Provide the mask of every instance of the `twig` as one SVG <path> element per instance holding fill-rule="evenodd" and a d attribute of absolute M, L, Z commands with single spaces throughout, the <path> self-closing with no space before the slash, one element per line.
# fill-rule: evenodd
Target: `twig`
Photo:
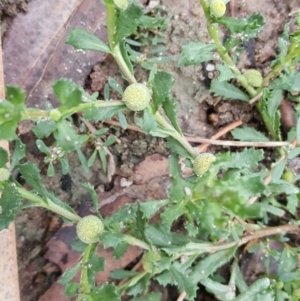
<path fill-rule="evenodd" d="M 272 178 L 272 176 L 273 170 L 270 170 L 268 175 L 264 178 L 264 183 L 266 186 L 271 182 Z M 258 199 L 257 195 L 256 197 L 251 197 L 248 202 L 248 205 L 253 205 L 251 204 L 255 203 Z M 293 149 L 296 147 L 297 141 L 295 138 L 290 144 L 290 148 Z M 278 160 L 276 165 L 282 161 L 286 159 L 287 155 L 288 154 L 283 154 Z"/>
<path fill-rule="evenodd" d="M 186 293 L 184 290 L 179 296 L 176 301 L 183 301 L 185 299 Z"/>
<path fill-rule="evenodd" d="M 254 97 L 248 102 L 251 106 L 253 104 L 257 101 L 259 101 L 259 100 L 263 94 L 263 92 L 261 92 Z"/>
<path fill-rule="evenodd" d="M 219 138 L 232 130 L 237 127 L 241 125 L 242 125 L 242 121 L 240 120 L 233 122 L 219 131 L 214 135 L 210 138 L 213 140 L 215 140 Z M 207 143 L 198 147 L 198 150 L 201 154 L 201 152 L 205 152 L 211 143 Z"/>

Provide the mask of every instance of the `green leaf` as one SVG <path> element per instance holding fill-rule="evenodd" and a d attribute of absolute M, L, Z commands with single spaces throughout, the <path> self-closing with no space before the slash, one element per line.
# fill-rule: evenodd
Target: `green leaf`
<path fill-rule="evenodd" d="M 99 201 L 98 196 L 93 186 L 88 182 L 81 185 L 89 192 L 89 193 L 91 197 L 94 211 L 101 220 L 103 220 L 103 219 L 100 213 L 98 207 L 99 209 Z"/>
<path fill-rule="evenodd" d="M 118 113 L 118 118 L 121 126 L 122 128 L 122 129 L 126 130 L 128 126 L 127 121 L 125 115 L 121 112 Z"/>
<path fill-rule="evenodd" d="M 123 269 L 117 269 L 110 272 L 110 277 L 113 279 L 122 280 L 120 279 L 130 278 L 135 276 L 139 274 L 138 272 L 125 270 Z"/>
<path fill-rule="evenodd" d="M 11 103 L 17 106 L 18 105 L 24 105 L 26 97 L 25 92 L 21 89 L 19 87 L 11 86 L 7 85 L 9 86 L 6 86 L 6 90 L 7 100 Z"/>
<path fill-rule="evenodd" d="M 277 183 L 281 178 L 285 168 L 287 161 L 288 160 L 284 160 L 280 161 L 280 162 L 276 164 L 275 168 L 273 169 L 272 176 L 272 181 L 273 183 Z"/>
<path fill-rule="evenodd" d="M 285 74 L 283 74 L 278 78 L 271 83 L 270 86 L 271 89 L 282 89 L 287 91 L 291 91 L 300 92 L 300 72 L 299 72 L 295 74 L 292 73 L 287 75 Z"/>
<path fill-rule="evenodd" d="M 1 147 L 0 148 L 0 168 L 4 167 L 5 165 L 8 161 L 8 154 L 6 150 Z"/>
<path fill-rule="evenodd" d="M 262 292 L 269 287 L 270 287 L 270 280 L 267 278 L 262 278 L 260 279 L 259 279 L 249 286 L 247 290 L 234 299 L 234 301 L 245 301 L 252 300 L 254 299 L 249 299 L 255 297 L 257 294 Z M 258 300 L 266 300 L 263 296 L 263 299 L 258 298 L 260 299 Z M 268 299 L 271 300 L 275 300 L 273 299 Z"/>
<path fill-rule="evenodd" d="M 244 42 L 247 41 L 252 38 L 255 38 L 257 35 L 262 29 L 265 23 L 263 16 L 257 13 L 255 13 L 246 19 L 239 19 L 225 16 L 219 19 L 218 22 L 219 23 L 223 25 L 233 34 L 241 34 Z"/>
<path fill-rule="evenodd" d="M 146 133 L 155 132 L 157 125 L 156 120 L 153 114 L 149 109 L 150 108 L 147 108 L 143 110 L 143 115 L 142 122 L 141 127 L 142 125 L 142 130 Z"/>
<path fill-rule="evenodd" d="M 178 66 L 184 65 L 185 66 L 193 65 L 197 65 L 201 63 L 201 62 L 205 62 L 209 61 L 213 59 L 213 52 L 212 52 L 215 48 L 215 44 L 208 44 L 201 42 L 190 42 L 187 44 L 182 46 L 181 48 L 182 54 L 179 58 L 178 62 Z"/>
<path fill-rule="evenodd" d="M 169 203 L 169 201 L 167 200 L 162 200 L 154 201 L 155 200 L 151 201 L 141 202 L 139 204 L 139 208 L 142 213 L 144 218 L 148 219 L 154 215 L 159 209 Z"/>
<path fill-rule="evenodd" d="M 57 123 L 57 129 L 54 133 L 54 136 L 57 141 L 59 145 L 64 151 L 69 152 L 70 152 L 76 149 L 79 149 L 83 143 L 87 140 L 88 136 L 79 136 L 75 131 L 68 123 L 65 119 L 63 119 L 58 122 Z"/>
<path fill-rule="evenodd" d="M 211 255 L 209 255 L 199 262 L 193 269 L 193 271 L 191 275 L 190 274 L 190 279 L 192 279 L 197 282 L 196 283 L 207 278 L 212 274 L 220 267 L 227 263 L 234 254 L 236 248 L 230 248 L 232 249 L 223 250 Z"/>
<path fill-rule="evenodd" d="M 104 232 L 100 237 L 101 242 L 102 242 L 105 249 L 110 248 L 108 247 L 116 248 L 119 244 L 123 242 L 123 238 L 126 236 L 123 234 L 112 233 Z"/>
<path fill-rule="evenodd" d="M 294 158 L 300 154 L 300 149 L 299 147 L 294 149 L 293 148 L 290 152 L 289 150 L 288 157 L 289 160 Z"/>
<path fill-rule="evenodd" d="M 169 195 L 171 200 L 180 201 L 182 201 L 187 198 L 186 191 L 187 188 L 192 188 L 191 183 L 184 180 L 181 175 L 181 169 L 179 163 L 179 157 L 175 154 L 174 153 L 170 156 L 169 161 L 169 170 L 171 174 L 172 185 L 169 190 Z"/>
<path fill-rule="evenodd" d="M 67 37 L 66 44 L 68 44 L 72 45 L 75 49 L 90 50 L 94 50 L 101 51 L 106 53 L 110 53 L 110 50 L 107 44 L 105 43 L 93 34 L 92 33 L 88 33 L 86 30 L 78 28 L 73 28 L 72 30 L 68 32 Z"/>
<path fill-rule="evenodd" d="M 82 166 L 85 172 L 88 173 L 89 171 L 89 169 L 87 161 L 85 157 L 80 148 L 78 148 L 76 149 L 77 155 Z"/>
<path fill-rule="evenodd" d="M 131 300 L 132 301 L 161 301 L 162 295 L 161 293 L 157 292 L 152 292 L 146 295 L 147 296 L 136 297 Z"/>
<path fill-rule="evenodd" d="M 19 170 L 21 174 L 23 179 L 35 190 L 41 195 L 45 198 L 46 196 L 46 191 L 44 187 L 43 188 L 42 180 L 40 174 L 40 172 L 36 164 L 30 163 L 32 162 L 26 162 L 28 163 L 20 164 L 19 166 Z"/>
<path fill-rule="evenodd" d="M 165 100 L 162 104 L 162 106 L 166 115 L 169 119 L 174 128 L 181 134 L 182 134 L 180 126 L 178 125 L 177 118 L 177 104 L 174 98 L 168 97 L 167 96 Z"/>
<path fill-rule="evenodd" d="M 124 255 L 128 248 L 128 244 L 125 242 L 123 242 L 119 244 L 118 245 L 114 250 L 113 253 L 114 258 L 119 259 Z"/>
<path fill-rule="evenodd" d="M 167 139 L 167 146 L 174 154 L 178 154 L 180 156 L 191 159 L 192 160 L 194 159 L 190 153 L 174 138 L 170 136 L 168 136 Z"/>
<path fill-rule="evenodd" d="M 164 71 L 158 71 L 155 75 L 153 80 L 152 83 L 152 89 L 153 93 L 152 98 L 154 103 L 154 107 L 155 111 L 157 110 L 159 105 L 165 101 L 167 97 L 169 97 L 171 93 L 171 88 L 174 82 L 174 80 L 171 73 Z"/>
<path fill-rule="evenodd" d="M 93 299 L 94 300 L 103 300 L 116 301 L 120 301 L 121 299 L 121 297 L 118 292 L 117 287 L 113 284 L 107 283 L 105 283 L 101 285 L 100 288 L 96 288 L 94 291 L 89 294 Z"/>
<path fill-rule="evenodd" d="M 243 128 L 237 128 L 231 131 L 231 133 L 234 139 L 242 141 L 257 142 L 268 142 L 269 140 L 265 135 L 258 131 L 252 128 L 245 126 L 241 127 Z"/>
<path fill-rule="evenodd" d="M 68 283 L 73 279 L 81 267 L 81 263 L 79 261 L 78 263 L 70 268 L 67 269 L 62 276 L 57 282 L 65 286 Z"/>
<path fill-rule="evenodd" d="M 48 120 L 44 121 L 41 121 L 36 124 L 32 129 L 32 130 L 34 133 L 38 138 L 49 137 L 52 132 L 56 129 L 56 124 L 54 120 Z"/>
<path fill-rule="evenodd" d="M 210 92 L 214 93 L 215 96 L 221 96 L 226 99 L 231 99 L 235 100 L 236 99 L 244 101 L 249 101 L 249 95 L 244 92 L 232 84 L 231 84 L 227 82 L 221 82 L 217 80 L 213 80 L 211 84 L 210 91 Z"/>
<path fill-rule="evenodd" d="M 185 207 L 185 202 L 181 201 L 180 201 L 176 204 L 170 204 L 167 208 L 166 206 L 165 210 L 161 213 L 162 223 L 166 228 L 170 229 L 170 228 L 175 220 L 176 220 L 181 216 L 188 212 L 187 211 Z"/>
<path fill-rule="evenodd" d="M 22 114 L 25 108 L 24 104 L 25 100 L 25 95 L 24 91 L 17 87 L 7 86 L 6 89 L 7 100 L 1 98 L 0 105 L 0 139 L 7 140 L 11 141 L 16 138 L 16 132 L 17 126 L 22 117 Z"/>
<path fill-rule="evenodd" d="M 123 90 L 121 86 L 114 78 L 110 77 L 108 79 L 108 83 L 111 88 L 117 92 L 122 96 L 123 94 Z"/>
<path fill-rule="evenodd" d="M 76 83 L 70 80 L 64 79 L 60 79 L 53 85 L 53 89 L 55 94 L 60 102 L 60 103 L 64 106 L 60 107 L 60 110 L 68 109 L 73 107 L 77 105 L 82 102 L 82 93 Z"/>
<path fill-rule="evenodd" d="M 259 161 L 263 160 L 263 150 L 255 150 L 254 148 L 250 148 L 237 153 L 224 153 L 219 155 L 218 153 L 217 157 L 217 161 L 215 165 L 215 167 L 218 163 L 222 169 L 235 168 L 241 169 L 245 168 L 250 169 L 256 169 Z"/>
<path fill-rule="evenodd" d="M 20 160 L 24 158 L 26 154 L 25 155 L 26 148 L 25 144 L 23 144 L 21 140 L 18 137 L 15 142 L 15 145 L 13 154 L 11 159 L 10 170 L 11 170 L 18 164 Z"/>
<path fill-rule="evenodd" d="M 101 145 L 104 147 L 110 146 L 110 145 L 114 144 L 117 138 L 115 137 L 117 136 L 111 136 Z"/>
<path fill-rule="evenodd" d="M 141 7 L 137 5 L 133 4 L 131 4 L 126 10 L 122 11 L 120 11 L 119 15 L 116 21 L 116 33 L 115 37 L 116 43 L 120 42 L 124 38 L 135 32 L 139 23 L 139 19 L 143 16 L 143 11 Z"/>
<path fill-rule="evenodd" d="M 287 196 L 287 203 L 286 207 L 289 212 L 294 215 L 296 214 L 296 212 L 298 205 L 298 199 L 296 195 L 292 194 L 292 195 Z"/>
<path fill-rule="evenodd" d="M 91 107 L 91 108 L 84 110 L 83 111 L 83 115 L 85 119 L 90 120 L 97 122 L 101 121 L 101 122 L 106 120 L 110 118 L 114 115 L 120 113 L 118 112 L 122 112 L 127 109 L 126 105 L 124 103 L 124 106 L 114 106 L 102 108 Z"/>
<path fill-rule="evenodd" d="M 14 184 L 8 183 L 4 190 L 2 195 L 0 199 L 0 231 L 8 228 L 10 224 L 14 219 L 17 213 L 21 210 L 22 204 L 21 197 Z"/>
<path fill-rule="evenodd" d="M 92 272 L 100 272 L 105 270 L 106 261 L 104 257 L 98 257 L 97 254 L 97 248 L 95 248 L 95 252 L 93 252 L 93 254 L 88 262 L 89 268 Z"/>
<path fill-rule="evenodd" d="M 146 274 L 146 275 L 137 281 L 134 278 L 132 283 L 129 284 L 129 289 L 127 289 L 127 295 L 134 296 L 141 294 L 145 292 L 149 286 L 149 281 L 151 277 L 151 275 L 150 274 Z"/>
<path fill-rule="evenodd" d="M 153 224 L 146 226 L 145 234 L 147 238 L 147 240 L 151 242 L 154 245 L 158 247 L 166 247 L 166 248 L 185 245 L 188 241 L 188 237 L 186 235 L 176 234 L 171 232 L 166 228 L 162 226 L 158 225 L 151 225 Z"/>
<path fill-rule="evenodd" d="M 219 72 L 218 80 L 219 82 L 228 81 L 233 78 L 235 77 L 235 75 L 231 69 L 227 64 L 218 64 L 217 63 L 216 68 Z"/>
<path fill-rule="evenodd" d="M 175 266 L 171 266 L 170 269 L 171 272 L 177 283 L 180 290 L 181 291 L 185 291 L 189 299 L 192 299 L 196 297 L 197 284 L 192 281 L 191 280 L 187 275 L 178 270 Z"/>
<path fill-rule="evenodd" d="M 268 113 L 273 123 L 275 123 L 276 113 L 278 108 L 281 103 L 282 99 L 282 90 L 274 90 L 270 92 L 266 100 L 267 100 L 267 107 Z"/>

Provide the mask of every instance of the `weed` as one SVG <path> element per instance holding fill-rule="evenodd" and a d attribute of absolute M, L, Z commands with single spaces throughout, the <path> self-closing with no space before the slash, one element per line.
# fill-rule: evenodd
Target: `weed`
<path fill-rule="evenodd" d="M 133 110 L 134 121 L 144 132 L 154 136 L 166 138 L 170 149 L 169 168 L 172 182 L 167 199 L 134 203 L 121 209 L 108 218 L 103 219 L 98 209 L 97 195 L 91 184 L 83 184 L 92 197 L 96 217 L 90 222 L 89 237 L 81 239 L 87 243 L 80 262 L 66 271 L 59 282 L 66 286 L 66 295 L 76 295 L 78 300 L 121 300 L 122 293 L 132 296 L 132 300 L 160 300 L 160 293 L 148 293 L 149 281 L 154 280 L 163 285 L 176 285 L 181 293 L 181 298 L 195 300 L 199 283 L 220 300 L 299 300 L 299 285 L 300 271 L 298 267 L 299 249 L 293 246 L 286 234 L 290 232 L 299 233 L 298 209 L 299 188 L 294 184 L 300 177 L 294 173 L 287 163 L 300 154 L 300 118 L 288 136 L 288 143 L 282 142 L 280 114 L 278 108 L 284 96 L 295 102 L 299 116 L 300 73 L 296 71 L 300 55 L 300 14 L 297 15 L 298 29 L 290 34 L 287 26 L 278 44 L 279 54 L 271 65 L 271 71 L 263 77 L 258 70 L 248 70 L 243 74 L 235 64 L 236 54 L 243 46 L 244 42 L 256 37 L 263 27 L 264 19 L 258 12 L 245 19 L 230 18 L 224 15 L 227 1 L 217 0 L 200 0 L 207 20 L 207 27 L 212 43 L 189 42 L 182 47 L 178 64 L 186 66 L 212 61 L 218 55 L 220 59 L 217 68 L 219 75 L 211 82 L 210 92 L 222 98 L 254 103 L 262 118 L 267 130 L 266 134 L 245 126 L 231 132 L 235 139 L 267 146 L 276 146 L 270 139 L 276 140 L 278 148 L 278 157 L 269 170 L 262 164 L 264 153 L 262 149 L 247 148 L 240 152 L 227 152 L 215 154 L 200 154 L 185 138 L 177 121 L 176 102 L 171 92 L 174 79 L 169 72 L 158 70 L 155 59 L 141 66 L 150 70 L 147 84 L 137 83 L 132 64 L 137 62 L 141 56 L 129 46 L 140 43 L 131 38 L 148 30 L 157 33 L 166 25 L 166 21 L 156 16 L 148 17 L 136 1 L 104 0 L 106 8 L 108 44 L 83 29 L 75 28 L 68 33 L 67 42 L 77 49 L 103 51 L 114 57 L 124 77 L 130 85 L 124 92 L 117 81 L 110 78 L 104 92 L 105 100 L 97 100 L 98 93 L 90 95 L 73 82 L 63 79 L 57 81 L 52 87 L 61 106 L 43 110 L 25 107 L 25 93 L 18 87 L 7 87 L 7 98 L 0 101 L 0 139 L 15 141 L 15 150 L 10 160 L 10 168 L 5 167 L 9 159 L 5 150 L 0 148 L 0 190 L 2 194 L 0 201 L 0 229 L 6 228 L 13 220 L 18 211 L 25 207 L 38 206 L 51 210 L 70 222 L 78 223 L 78 236 L 85 237 L 86 231 L 81 231 L 83 221 L 72 208 L 43 187 L 40 172 L 37 166 L 25 160 L 25 146 L 15 133 L 20 121 L 29 120 L 37 122 L 33 129 L 38 147 L 45 155 L 45 161 L 48 165 L 48 177 L 55 173 L 53 162 L 60 161 L 63 173 L 68 173 L 68 154 L 76 152 L 83 166 L 87 171 L 99 155 L 103 170 L 107 173 L 107 148 L 115 142 L 116 137 L 102 138 L 107 129 L 103 128 L 93 133 L 80 133 L 73 122 L 72 115 L 81 111 L 85 121 L 102 122 L 114 116 L 118 117 L 122 128 L 128 127 L 124 111 Z M 124 254 L 129 244 L 145 249 L 142 272 L 116 270 L 111 273 L 111 279 L 123 279 L 122 284 L 105 283 L 95 286 L 95 273 L 105 270 L 105 260 L 96 256 L 97 243 L 102 243 L 104 247 L 114 249 L 114 254 L 118 259 Z M 254 252 L 259 249 L 264 253 L 266 272 L 249 286 L 244 282 L 239 263 L 242 245 L 257 241 L 256 245 L 247 250 Z M 16 167 L 32 191 L 25 189 L 9 175 Z M 81 149 L 88 140 L 95 145 L 95 151 L 87 161 Z M 229 280 L 217 277 L 218 269 L 226 264 L 231 267 Z M 277 251 L 270 249 L 268 236 L 282 244 L 282 251 Z M 222 43 L 218 33 L 220 25 L 230 32 L 229 37 Z M 124 101 L 108 99 L 111 87 L 121 95 Z M 183 227 L 179 232 L 172 231 L 172 225 L 180 218 L 184 220 Z M 284 217 L 280 225 L 269 227 L 271 216 Z M 48 147 L 41 139 L 53 135 L 57 144 Z M 268 271 L 270 257 L 277 263 L 277 272 Z M 182 164 L 191 170 L 190 177 L 182 174 Z M 81 279 L 78 284 L 71 280 L 81 270 Z M 150 221 L 155 214 L 159 214 L 160 222 Z"/>

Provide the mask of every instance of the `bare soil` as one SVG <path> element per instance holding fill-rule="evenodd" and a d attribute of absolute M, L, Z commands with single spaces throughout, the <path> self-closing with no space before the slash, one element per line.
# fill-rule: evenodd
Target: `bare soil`
<path fill-rule="evenodd" d="M 151 0 L 146 4 L 153 7 L 156 3 L 164 5 L 170 17 L 170 23 L 165 33 L 165 39 L 170 55 L 174 56 L 174 61 L 161 65 L 161 68 L 172 72 L 175 79 L 173 90 L 174 96 L 178 101 L 178 116 L 180 124 L 185 135 L 192 136 L 210 137 L 222 127 L 235 120 L 241 119 L 244 123 L 263 130 L 261 119 L 254 107 L 237 101 L 225 101 L 211 96 L 208 91 L 210 78 L 216 76 L 215 71 L 207 71 L 206 65 L 186 67 L 177 67 L 176 60 L 181 46 L 189 41 L 210 41 L 207 33 L 205 19 L 198 0 L 165 0 L 157 1 Z M 76 155 L 70 155 L 70 170 L 68 175 L 62 176 L 57 165 L 57 173 L 51 178 L 44 179 L 45 187 L 54 192 L 60 198 L 78 209 L 85 202 L 89 202 L 90 198 L 80 184 L 89 180 L 98 190 L 107 191 L 113 189 L 116 176 L 121 177 L 129 181 L 134 180 L 134 167 L 148 156 L 152 154 L 160 154 L 166 156 L 168 152 L 163 139 L 154 138 L 132 131 L 124 131 L 116 127 L 111 127 L 109 134 L 115 134 L 119 139 L 110 149 L 114 156 L 117 167 L 117 171 L 112 181 L 108 183 L 105 176 L 98 171 L 102 168 L 97 160 L 88 174 L 84 173 Z M 25 210 L 17 216 L 16 223 L 19 271 L 22 301 L 37 301 L 62 273 L 59 265 L 48 260 L 44 256 L 47 251 L 46 244 L 62 225 L 62 220 L 51 213 L 38 208 L 33 208 Z M 264 31 L 247 45 L 246 50 L 240 57 L 239 66 L 242 70 L 247 68 L 254 67 L 260 69 L 265 75 L 270 69 L 270 62 L 276 55 L 276 48 L 278 36 L 282 33 L 284 25 L 289 21 L 293 27 L 294 12 L 300 8 L 300 0 L 268 0 L 264 1 L 248 0 L 231 0 L 227 14 L 232 16 L 243 17 L 247 16 L 254 12 L 260 12 L 266 20 Z M 101 95 L 104 84 L 108 76 L 117 78 L 125 87 L 126 83 L 122 80 L 114 62 L 109 58 L 94 67 L 86 81 L 86 89 L 92 91 L 99 91 Z M 0 0 L 0 16 L 3 20 L 2 33 L 7 30 L 12 17 L 19 12 L 26 12 L 26 5 L 28 1 L 10 0 Z M 42 156 L 35 145 L 33 136 L 29 133 L 20 137 L 27 145 L 28 160 L 36 162 L 45 176 L 46 168 Z M 170 288 L 164 291 L 164 300 L 176 300 L 179 294 Z M 198 300 L 216 300 L 200 288 Z M 138 71 L 137 78 L 140 82 L 146 79 L 146 73 Z M 224 151 L 225 147 L 211 147 L 212 152 Z M 91 154 L 92 148 L 87 147 L 84 152 L 88 158 Z"/>

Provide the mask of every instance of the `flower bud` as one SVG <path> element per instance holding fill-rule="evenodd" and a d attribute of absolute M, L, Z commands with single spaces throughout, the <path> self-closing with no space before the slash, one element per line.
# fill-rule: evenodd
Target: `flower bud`
<path fill-rule="evenodd" d="M 212 163 L 213 162 L 217 159 L 216 158 L 213 154 L 207 153 L 200 153 L 196 158 L 193 165 L 193 169 L 195 173 L 198 177 L 201 177 L 210 167 Z"/>
<path fill-rule="evenodd" d="M 144 254 L 142 258 L 142 265 L 145 272 L 149 273 L 154 274 L 159 272 L 159 268 L 153 263 L 161 259 L 161 257 L 159 253 L 157 252 L 151 251 L 144 253 Z"/>
<path fill-rule="evenodd" d="M 226 10 L 226 5 L 223 0 L 211 0 L 210 5 L 210 11 L 211 13 L 214 17 L 219 18 L 223 16 L 225 14 Z"/>
<path fill-rule="evenodd" d="M 99 241 L 98 236 L 103 233 L 104 229 L 104 226 L 102 221 L 97 217 L 93 215 L 83 217 L 78 223 L 77 226 L 77 235 L 80 240 L 85 243 L 90 244 Z"/>
<path fill-rule="evenodd" d="M 248 69 L 244 74 L 249 85 L 253 86 L 254 87 L 260 87 L 262 85 L 263 81 L 263 79 L 261 74 L 258 70 L 252 69 Z"/>
<path fill-rule="evenodd" d="M 130 110 L 135 111 L 139 111 L 143 110 L 147 107 L 150 102 L 151 98 L 151 95 L 149 89 L 143 84 L 135 83 L 137 84 L 132 84 L 127 87 L 124 92 L 123 96 L 123 100 L 126 105 Z"/>

